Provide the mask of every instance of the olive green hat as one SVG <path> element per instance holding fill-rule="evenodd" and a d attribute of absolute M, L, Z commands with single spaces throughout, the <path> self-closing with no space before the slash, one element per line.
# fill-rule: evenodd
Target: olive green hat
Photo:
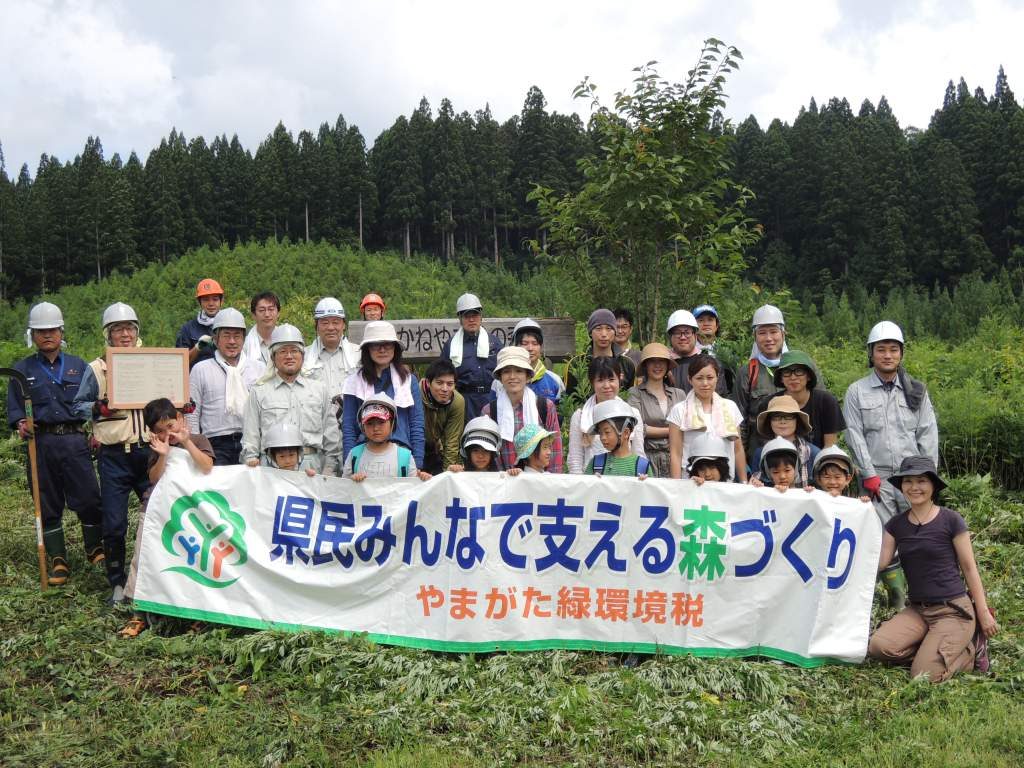
<path fill-rule="evenodd" d="M 778 366 L 774 370 L 774 382 L 777 387 L 783 387 L 782 376 L 782 372 L 789 368 L 798 367 L 803 367 L 807 369 L 809 373 L 808 378 L 808 389 L 815 389 L 817 382 L 817 368 L 810 356 L 805 352 L 797 350 L 790 350 L 783 353 Z"/>

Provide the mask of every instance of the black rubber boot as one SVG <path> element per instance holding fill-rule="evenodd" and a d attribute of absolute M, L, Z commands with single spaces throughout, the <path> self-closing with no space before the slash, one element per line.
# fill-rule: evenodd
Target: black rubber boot
<path fill-rule="evenodd" d="M 125 558 L 126 552 L 124 539 L 118 539 L 114 540 L 106 539 L 103 544 L 105 555 L 105 566 L 109 586 L 123 588 L 127 579 L 125 568 Z"/>
<path fill-rule="evenodd" d="M 65 585 L 70 574 L 64 534 L 62 526 L 43 531 L 44 545 L 47 554 L 48 572 L 48 586 L 61 586 Z"/>
<path fill-rule="evenodd" d="M 104 561 L 105 556 L 102 539 L 102 528 L 98 525 L 90 525 L 82 524 L 83 544 L 87 561 L 93 565 L 98 565 Z"/>

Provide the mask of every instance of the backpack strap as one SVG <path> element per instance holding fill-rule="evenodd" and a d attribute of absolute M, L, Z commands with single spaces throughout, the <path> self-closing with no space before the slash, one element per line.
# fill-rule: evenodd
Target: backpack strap
<path fill-rule="evenodd" d="M 358 464 L 366 448 L 367 443 L 363 442 L 358 444 L 352 448 L 349 455 L 352 459 L 352 473 L 355 474 L 358 472 Z"/>
<path fill-rule="evenodd" d="M 538 417 L 540 425 L 546 429 L 546 427 L 551 401 L 546 397 L 537 395 L 536 402 Z"/>
<path fill-rule="evenodd" d="M 636 476 L 648 474 L 650 463 L 646 457 L 638 456 L 637 459 L 635 472 Z"/>
<path fill-rule="evenodd" d="M 594 456 L 593 461 L 593 465 L 594 475 L 599 476 L 603 476 L 606 464 L 607 452 Z"/>
<path fill-rule="evenodd" d="M 747 386 L 748 395 L 752 394 L 755 387 L 756 387 L 759 376 L 759 372 L 760 366 L 759 361 L 755 358 L 751 358 L 748 363 L 748 388 Z"/>

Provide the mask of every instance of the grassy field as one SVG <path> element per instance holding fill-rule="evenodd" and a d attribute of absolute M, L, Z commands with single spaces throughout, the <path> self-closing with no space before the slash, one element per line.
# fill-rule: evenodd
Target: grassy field
<path fill-rule="evenodd" d="M 955 480 L 950 501 L 967 514 L 986 583 L 1004 630 L 992 644 L 992 676 L 969 675 L 938 687 L 908 680 L 906 672 L 870 664 L 805 671 L 768 662 L 653 657 L 630 669 L 614 654 L 560 652 L 458 656 L 376 646 L 359 639 L 207 627 L 192 633 L 187 622 L 166 620 L 133 641 L 116 636 L 128 614 L 104 607 L 107 592 L 101 571 L 83 562 L 77 525 L 69 526 L 73 574 L 68 588 L 39 593 L 30 505 L 12 441 L 0 449 L 0 766 L 408 766 L 569 765 L 848 766 L 1020 766 L 1024 760 L 1024 504 L 1005 498 L 980 477 Z"/>

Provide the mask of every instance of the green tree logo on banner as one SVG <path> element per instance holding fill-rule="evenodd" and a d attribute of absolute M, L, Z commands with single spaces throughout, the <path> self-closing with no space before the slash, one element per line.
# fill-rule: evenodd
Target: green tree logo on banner
<path fill-rule="evenodd" d="M 163 571 L 180 573 L 206 587 L 223 588 L 233 584 L 239 577 L 225 578 L 225 566 L 238 567 L 247 561 L 247 550 L 244 539 L 245 523 L 241 515 L 231 509 L 223 494 L 211 491 L 199 491 L 191 495 L 178 498 L 171 507 L 170 518 L 162 530 L 162 543 L 165 550 L 174 557 L 185 558 L 187 564 L 167 568 Z"/>

